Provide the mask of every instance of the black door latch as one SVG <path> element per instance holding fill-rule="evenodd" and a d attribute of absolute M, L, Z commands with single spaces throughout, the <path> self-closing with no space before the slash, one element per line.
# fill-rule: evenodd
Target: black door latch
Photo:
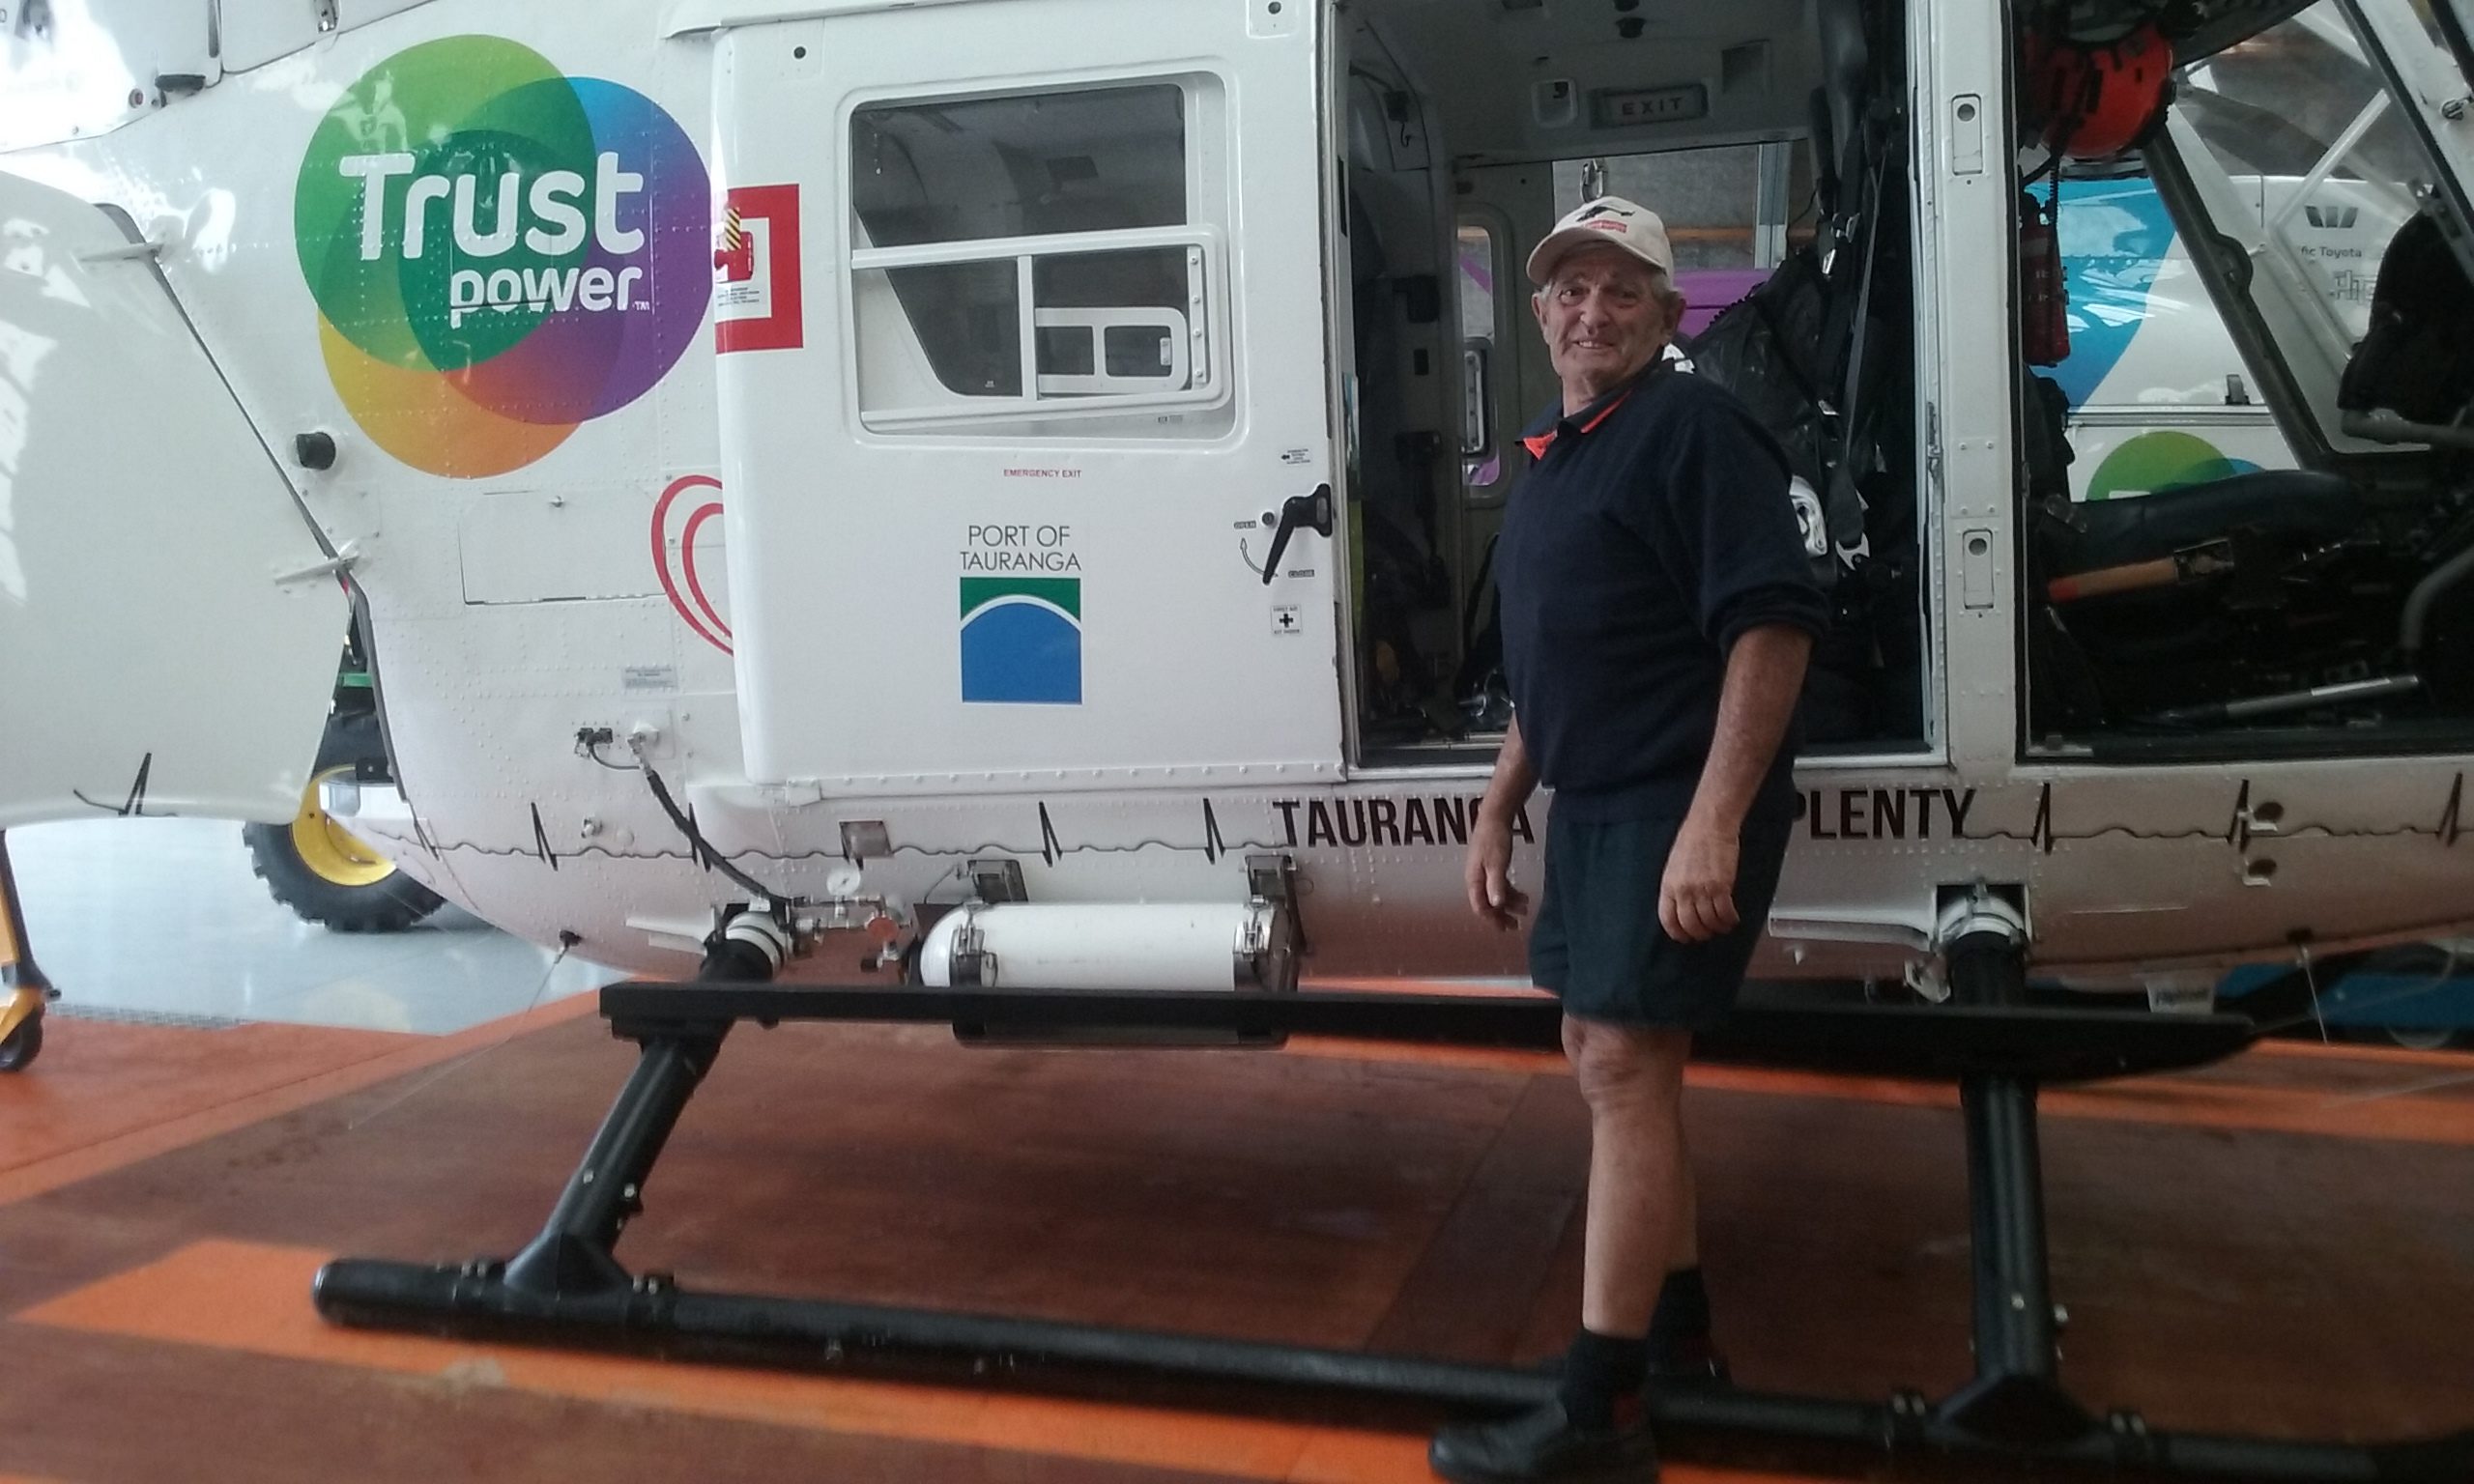
<path fill-rule="evenodd" d="M 1262 569 L 1262 582 L 1267 585 L 1272 583 L 1293 533 L 1301 525 L 1327 538 L 1333 535 L 1335 518 L 1331 486 L 1327 482 L 1310 494 L 1290 497 L 1281 505 L 1269 554 Z"/>

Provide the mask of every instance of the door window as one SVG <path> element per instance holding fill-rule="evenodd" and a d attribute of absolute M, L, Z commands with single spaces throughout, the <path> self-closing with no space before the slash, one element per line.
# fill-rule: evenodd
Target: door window
<path fill-rule="evenodd" d="M 1197 104 L 1216 102 L 1217 82 L 1207 77 L 964 99 L 908 100 L 862 106 L 851 120 L 852 292 L 861 421 L 874 431 L 1002 431 L 1016 435 L 1089 433 L 1094 415 L 1112 417 L 1112 435 L 1193 436 L 1219 431 L 1210 421 L 1174 415 L 1195 406 L 1226 403 L 1225 337 L 1214 333 L 1224 272 L 1221 211 L 1200 203 L 1225 201 L 1224 185 L 1198 168 Z M 1157 409 L 1171 414 L 1128 420 L 1124 414 Z"/>
<path fill-rule="evenodd" d="M 1457 227 L 1457 283 L 1463 363 L 1460 450 L 1466 486 L 1474 495 L 1486 493 L 1503 480 L 1504 462 L 1495 426 L 1494 379 L 1500 372 L 1496 362 L 1500 259 L 1494 234 L 1482 225 L 1464 222 Z"/>
<path fill-rule="evenodd" d="M 2345 7 L 2323 0 L 2287 20 L 2188 68 L 2177 89 L 2171 144 L 2216 233 L 2243 248 L 2252 262 L 2248 292 L 2266 332 L 2327 433 L 2339 426 L 2334 404 L 2337 383 L 2371 326 L 2372 294 L 2390 245 L 2419 214 L 2446 212 L 2439 168 L 2411 120 L 2412 101 L 2395 94 Z"/>
<path fill-rule="evenodd" d="M 2075 411 L 2128 411 L 2163 416 L 2166 409 L 2254 407 L 2257 401 L 2241 358 L 2155 186 L 2143 173 L 2093 179 L 2066 177 L 2061 184 L 2058 233 L 2065 277 L 2070 352 L 2051 372 Z"/>
<path fill-rule="evenodd" d="M 2177 97 L 2217 163 L 2222 166 L 2277 257 L 2295 268 L 2311 285 L 2316 330 L 2347 352 L 2368 328 L 2370 289 L 2388 241 L 2415 214 L 2417 193 L 2429 189 L 2433 170 L 2403 114 L 2366 56 L 2356 35 L 2335 8 L 2324 4 L 2193 68 Z"/>

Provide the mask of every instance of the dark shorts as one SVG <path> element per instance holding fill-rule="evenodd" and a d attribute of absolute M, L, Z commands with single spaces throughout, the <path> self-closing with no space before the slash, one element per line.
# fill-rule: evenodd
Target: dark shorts
<path fill-rule="evenodd" d="M 1528 950 L 1532 979 L 1561 998 L 1567 1013 L 1583 1019 L 1627 1025 L 1707 1030 L 1732 1009 L 1774 898 L 1794 821 L 1754 819 L 1742 827 L 1734 899 L 1740 926 L 1722 938 L 1683 944 L 1666 934 L 1657 916 L 1660 884 L 1681 819 L 1654 818 L 1597 823 L 1550 817 L 1540 904 Z"/>

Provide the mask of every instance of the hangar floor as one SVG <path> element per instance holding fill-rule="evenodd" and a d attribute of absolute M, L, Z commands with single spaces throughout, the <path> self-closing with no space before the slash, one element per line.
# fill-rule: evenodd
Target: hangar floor
<path fill-rule="evenodd" d="M 614 977 L 607 970 L 508 938 L 450 905 L 407 934 L 376 936 L 340 934 L 307 924 L 273 902 L 252 871 L 240 825 L 225 820 L 108 818 L 12 830 L 8 842 L 40 964 L 66 990 L 68 1014 L 156 1021 L 273 1021 L 428 1033 L 453 1031 L 596 985 Z"/>
<path fill-rule="evenodd" d="M 332 1329 L 309 1309 L 308 1275 L 337 1252 L 442 1261 L 514 1250 L 537 1224 L 632 1061 L 577 996 L 533 1005 L 533 963 L 504 1016 L 443 1035 L 262 1022 L 224 1029 L 61 1017 L 37 1067 L 0 1083 L 0 1475 L 81 1484 L 128 1481 L 875 1480 L 1420 1480 L 1426 1415 L 1235 1415 L 1149 1405 L 676 1365 Z M 1551 1354 L 1575 1314 L 1586 1123 L 1569 1080 L 1550 1059 L 1297 1042 L 1282 1053 L 973 1051 L 929 1030 L 791 1026 L 735 1036 L 674 1138 L 621 1255 L 699 1285 L 1002 1312 L 1502 1362 Z M 2474 1060 L 2448 1054 L 2279 1044 L 2203 1072 L 2046 1094 L 2045 1157 L 2057 1295 L 2071 1309 L 2065 1379 L 2095 1405 L 2136 1405 L 2160 1426 L 2366 1438 L 2433 1433 L 2474 1424 L 2467 1338 L 2474 1326 Z M 1943 1088 L 1701 1068 L 1690 1094 L 1708 1262 L 1724 1341 L 1745 1384 L 1878 1399 L 1899 1384 L 1943 1392 L 1969 1371 L 1967 1207 L 1955 1099 Z M 1933 1473 L 1673 1439 L 1672 1481 L 1999 1476 L 1983 1465 Z"/>

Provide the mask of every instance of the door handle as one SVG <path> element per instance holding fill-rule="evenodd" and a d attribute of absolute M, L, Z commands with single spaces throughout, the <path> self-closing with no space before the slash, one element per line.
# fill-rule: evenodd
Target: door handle
<path fill-rule="evenodd" d="M 1335 529 L 1332 487 L 1326 482 L 1310 494 L 1290 497 L 1282 503 L 1269 553 L 1262 569 L 1262 581 L 1266 586 L 1272 583 L 1293 533 L 1302 526 L 1329 539 Z"/>

